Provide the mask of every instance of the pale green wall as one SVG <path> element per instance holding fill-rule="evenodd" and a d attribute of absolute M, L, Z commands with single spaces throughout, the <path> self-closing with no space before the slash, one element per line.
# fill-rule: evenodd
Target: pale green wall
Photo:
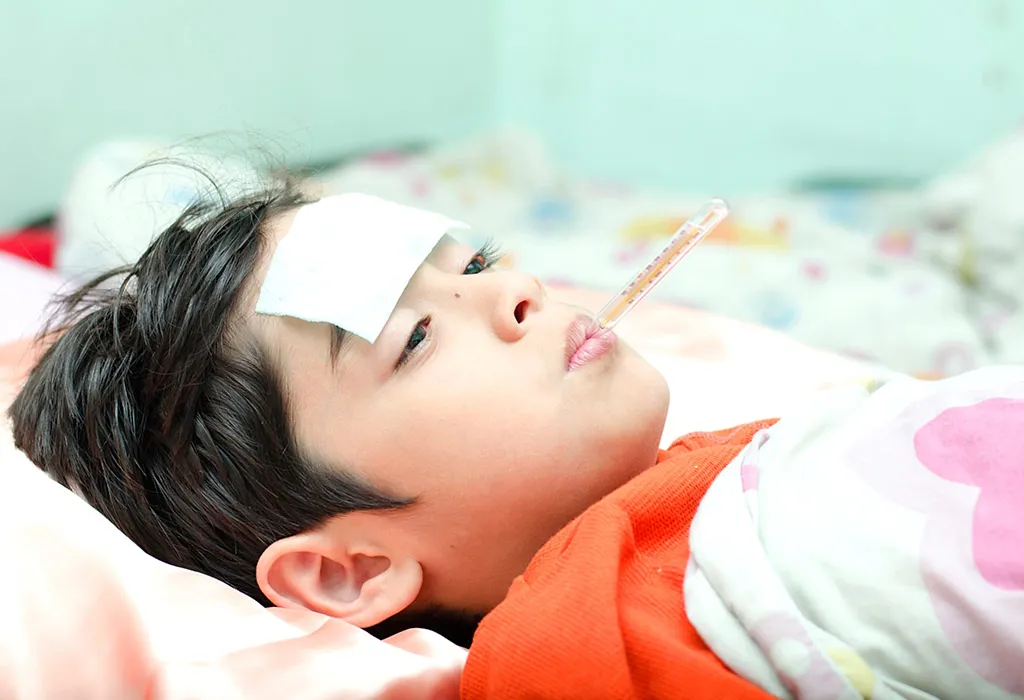
<path fill-rule="evenodd" d="M 507 119 L 534 124 L 560 157 L 577 170 L 640 182 L 722 192 L 763 189 L 826 174 L 922 178 L 948 166 L 1024 118 L 1024 4 L 1018 0 L 551 0 L 509 0 L 500 7 L 499 111 Z"/>
<path fill-rule="evenodd" d="M 538 130 L 561 160 L 577 171 L 643 183 L 728 194 L 777 187 L 822 174 L 921 178 L 947 167 L 1024 117 L 1024 4 L 1018 0 L 303 0 L 270 2 L 231 0 L 0 0 L 0 227 L 54 208 L 76 156 L 101 139 L 129 136 L 173 138 L 219 131 L 250 132 L 299 162 L 375 145 L 459 137 L 498 122 L 515 122 Z"/>
<path fill-rule="evenodd" d="M 277 0 L 0 0 L 0 228 L 54 208 L 74 161 L 83 150 L 103 139 L 127 136 L 175 138 L 218 131 L 261 132 L 271 148 L 297 158 L 330 156 L 366 145 L 456 137 L 483 127 L 493 113 L 493 2 L 478 0 Z"/>

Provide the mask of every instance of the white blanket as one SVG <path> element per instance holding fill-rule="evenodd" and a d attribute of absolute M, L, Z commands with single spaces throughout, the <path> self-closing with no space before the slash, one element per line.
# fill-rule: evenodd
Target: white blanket
<path fill-rule="evenodd" d="M 691 560 L 684 587 L 688 617 L 714 652 L 733 670 L 777 696 L 804 698 L 1024 698 L 1024 368 L 994 367 L 938 382 L 892 377 L 834 389 L 808 409 L 759 434 L 716 480 L 701 505 L 691 528 Z"/>

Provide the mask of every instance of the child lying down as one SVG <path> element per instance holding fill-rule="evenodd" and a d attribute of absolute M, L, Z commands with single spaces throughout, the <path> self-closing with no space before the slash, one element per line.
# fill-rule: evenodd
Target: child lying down
<path fill-rule="evenodd" d="M 308 202 L 287 184 L 259 195 L 194 207 L 159 236 L 138 262 L 98 280 L 69 298 L 61 328 L 11 408 L 16 442 L 38 466 L 83 496 L 145 550 L 164 561 L 211 575 L 269 605 L 315 610 L 363 627 L 481 616 L 463 678 L 463 698 L 643 698 L 1007 698 L 1024 696 L 1024 369 L 994 367 L 936 383 L 891 376 L 835 389 L 802 412 L 717 432 L 685 435 L 666 451 L 658 450 L 669 398 L 664 378 L 613 335 L 595 343 L 590 315 L 550 300 L 536 278 L 495 266 L 497 254 L 457 243 L 459 223 L 357 194 Z"/>

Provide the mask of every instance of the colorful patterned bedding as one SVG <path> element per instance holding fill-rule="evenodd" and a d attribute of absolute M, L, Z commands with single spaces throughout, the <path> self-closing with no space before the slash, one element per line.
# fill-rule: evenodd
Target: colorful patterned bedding
<path fill-rule="evenodd" d="M 956 236 L 933 235 L 922 218 L 922 196 L 916 191 L 864 191 L 834 188 L 815 194 L 738 197 L 731 201 L 734 215 L 653 292 L 658 298 L 769 327 L 811 346 L 870 361 L 922 377 L 946 376 L 996 361 L 1024 361 L 1024 344 L 1005 338 L 1001 345 L 991 329 L 1015 311 L 1016 302 L 994 303 L 979 288 L 966 284 L 968 257 Z M 545 281 L 616 291 L 703 200 L 704 196 L 682 196 L 587 181 L 561 173 L 537 142 L 519 133 L 495 135 L 418 155 L 383 153 L 323 174 L 319 179 L 325 191 L 365 191 L 422 207 L 439 209 L 497 237 L 520 267 L 536 273 Z"/>

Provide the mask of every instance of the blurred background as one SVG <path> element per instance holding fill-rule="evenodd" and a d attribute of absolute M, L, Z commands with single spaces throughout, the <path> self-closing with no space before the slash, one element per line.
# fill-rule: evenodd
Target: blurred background
<path fill-rule="evenodd" d="M 1024 4 L 1017 0 L 861 0 L 852 4 L 811 0 L 433 0 L 295 0 L 287 4 L 217 0 L 147 3 L 122 0 L 0 1 L 0 249 L 66 280 L 133 256 L 198 186 L 181 173 L 156 172 L 112 195 L 110 187 L 127 170 L 170 147 L 210 163 L 231 180 L 248 166 L 238 153 L 257 146 L 306 174 L 325 191 L 362 190 L 445 212 L 495 236 L 518 263 L 549 282 L 614 292 L 706 197 L 725 196 L 735 212 L 655 293 L 662 299 L 774 328 L 815 347 L 876 361 L 921 376 L 942 376 L 996 361 L 1024 361 L 1024 71 Z M 217 148 L 191 139 L 212 134 L 222 136 Z"/>

